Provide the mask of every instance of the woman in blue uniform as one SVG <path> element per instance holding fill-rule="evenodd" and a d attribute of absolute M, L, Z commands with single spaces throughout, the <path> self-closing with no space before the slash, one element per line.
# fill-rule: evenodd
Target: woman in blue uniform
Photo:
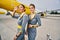
<path fill-rule="evenodd" d="M 13 14 L 8 13 L 8 16 L 10 14 L 13 18 L 17 18 L 18 20 L 17 24 L 18 22 L 18 31 L 14 38 L 14 40 L 24 40 L 25 30 L 26 25 L 28 22 L 28 16 L 25 12 L 25 6 L 22 4 L 18 5 L 20 6 L 14 8 Z M 15 13 L 15 12 L 18 8 L 19 9 L 21 13 L 20 16 L 16 16 Z"/>
<path fill-rule="evenodd" d="M 41 26 L 40 14 L 39 16 L 35 11 L 35 5 L 34 4 L 30 4 L 29 6 L 31 14 L 29 16 L 28 29 L 27 28 L 28 34 L 28 40 L 35 40 L 36 36 L 36 28 L 39 26 Z M 37 23 L 38 23 L 38 24 L 37 25 Z"/>

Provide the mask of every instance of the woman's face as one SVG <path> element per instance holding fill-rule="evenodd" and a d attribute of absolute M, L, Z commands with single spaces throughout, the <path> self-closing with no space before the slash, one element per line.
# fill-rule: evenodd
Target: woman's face
<path fill-rule="evenodd" d="M 33 6 L 29 6 L 31 14 L 32 13 L 36 10 L 35 9 Z"/>
<path fill-rule="evenodd" d="M 19 9 L 21 13 L 24 12 L 24 9 L 22 5 L 21 6 L 20 4 Z"/>

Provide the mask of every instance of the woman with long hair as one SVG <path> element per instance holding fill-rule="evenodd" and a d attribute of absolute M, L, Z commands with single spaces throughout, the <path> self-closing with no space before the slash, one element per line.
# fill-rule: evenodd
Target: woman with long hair
<path fill-rule="evenodd" d="M 18 19 L 18 33 L 16 35 L 16 40 L 24 40 L 25 30 L 26 25 L 28 22 L 28 16 L 25 12 L 25 6 L 22 4 L 20 4 L 19 7 L 18 7 L 21 13 L 19 18 Z M 14 13 L 13 16 L 14 18 Z M 16 17 L 16 16 L 15 15 L 15 17 Z"/>
<path fill-rule="evenodd" d="M 16 35 L 14 36 L 14 40 L 24 40 L 25 30 L 25 28 L 28 22 L 28 16 L 25 12 L 25 6 L 22 4 L 20 4 L 20 5 L 14 8 L 13 13 L 14 14 L 8 13 L 8 16 L 10 14 L 13 18 L 17 18 L 18 20 L 17 25 L 18 23 L 18 26 L 17 31 L 18 31 Z M 19 10 L 21 14 L 18 16 L 15 15 L 15 13 L 17 9 Z"/>
<path fill-rule="evenodd" d="M 33 4 L 31 4 L 29 5 L 30 11 L 31 12 L 29 16 L 28 29 L 27 28 L 28 34 L 28 40 L 35 40 L 36 36 L 36 29 L 38 26 L 42 26 L 41 25 L 40 15 L 35 12 L 35 5 Z M 38 24 L 37 25 L 37 23 L 38 23 Z"/>

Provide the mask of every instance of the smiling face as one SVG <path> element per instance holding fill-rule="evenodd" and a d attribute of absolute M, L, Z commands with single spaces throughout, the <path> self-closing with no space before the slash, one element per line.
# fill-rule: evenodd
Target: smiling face
<path fill-rule="evenodd" d="M 32 14 L 35 10 L 33 6 L 30 6 L 30 11 Z"/>
<path fill-rule="evenodd" d="M 33 13 L 35 12 L 35 5 L 34 4 L 30 4 L 29 9 L 30 7 L 30 12 Z"/>
<path fill-rule="evenodd" d="M 19 5 L 19 9 L 21 13 L 25 11 L 25 9 L 24 5 L 20 4 L 22 5 Z"/>

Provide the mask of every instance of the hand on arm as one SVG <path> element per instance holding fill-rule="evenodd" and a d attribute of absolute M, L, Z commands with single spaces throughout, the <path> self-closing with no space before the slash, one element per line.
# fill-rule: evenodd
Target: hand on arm
<path fill-rule="evenodd" d="M 22 32 L 18 32 L 16 35 L 16 37 L 17 37 L 22 34 Z"/>
<path fill-rule="evenodd" d="M 37 25 L 33 25 L 29 24 L 29 28 L 35 28 L 39 26 Z"/>
<path fill-rule="evenodd" d="M 21 35 L 21 32 L 19 32 L 14 36 L 14 40 L 18 39 L 16 38 L 20 36 L 18 35 Z"/>

